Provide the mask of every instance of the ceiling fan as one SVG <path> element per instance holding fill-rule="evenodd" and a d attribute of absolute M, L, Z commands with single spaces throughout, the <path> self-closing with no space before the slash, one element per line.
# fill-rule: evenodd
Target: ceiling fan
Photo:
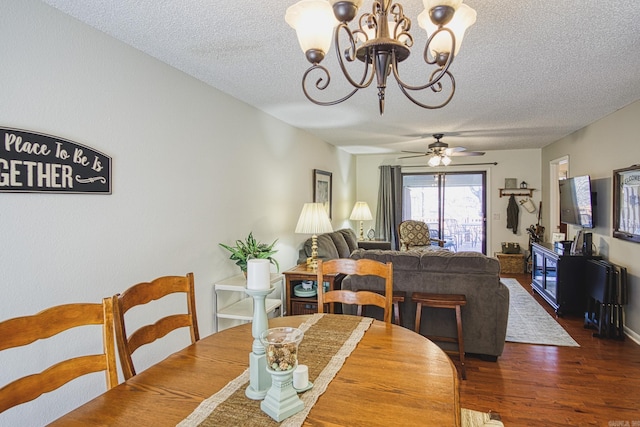
<path fill-rule="evenodd" d="M 398 159 L 412 158 L 424 156 L 431 156 L 428 162 L 429 166 L 437 166 L 441 164 L 445 166 L 449 165 L 451 162 L 451 157 L 456 156 L 481 156 L 485 154 L 484 152 L 472 151 L 466 151 L 466 149 L 462 147 L 452 147 L 450 148 L 448 144 L 440 141 L 444 136 L 444 134 L 432 134 L 436 141 L 428 145 L 428 150 L 425 152 L 401 151 L 404 153 L 412 153 L 416 155 L 400 157 Z"/>

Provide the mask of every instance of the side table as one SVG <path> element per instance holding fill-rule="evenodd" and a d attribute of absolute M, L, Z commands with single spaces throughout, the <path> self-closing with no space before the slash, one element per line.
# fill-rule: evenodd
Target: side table
<path fill-rule="evenodd" d="M 285 278 L 286 306 L 287 304 L 286 315 L 292 315 L 313 314 L 318 312 L 317 301 L 317 296 L 309 297 L 299 297 L 294 295 L 294 287 L 303 281 L 308 280 L 317 280 L 317 272 L 312 270 L 308 269 L 306 264 L 301 264 L 288 270 L 283 272 Z M 324 275 L 325 280 L 328 280 L 330 290 L 336 289 L 336 286 L 339 286 L 344 275 L 340 274 Z"/>
<path fill-rule="evenodd" d="M 218 281 L 214 285 L 213 300 L 214 322 L 214 331 L 218 333 L 219 327 L 219 319 L 222 318 L 240 320 L 247 322 L 253 320 L 253 298 L 251 298 L 245 293 L 246 285 L 246 280 L 245 275 L 242 274 Z M 271 273 L 270 282 L 272 286 L 280 287 L 280 298 L 267 298 L 265 302 L 266 304 L 266 310 L 268 314 L 273 312 L 280 306 L 280 316 L 285 316 L 282 309 L 285 305 L 285 293 L 283 287 L 283 275 L 278 273 Z M 240 300 L 229 304 L 223 307 L 218 307 L 218 291 L 235 292 L 240 292 L 242 295 Z"/>

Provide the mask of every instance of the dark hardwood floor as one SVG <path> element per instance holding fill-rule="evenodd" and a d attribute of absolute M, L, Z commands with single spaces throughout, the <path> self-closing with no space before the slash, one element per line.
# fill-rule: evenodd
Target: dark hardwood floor
<path fill-rule="evenodd" d="M 506 427 L 535 426 L 573 426 L 640 427 L 640 346 L 627 337 L 622 341 L 594 338 L 592 329 L 583 329 L 583 317 L 567 315 L 556 319 L 581 346 L 577 348 L 523 344 L 507 342 L 503 353 L 497 362 L 488 362 L 475 358 L 467 358 L 467 381 L 460 381 L 461 406 L 479 411 L 499 413 Z M 516 278 L 531 294 L 530 275 L 521 274 L 502 276 Z M 555 313 L 538 295 L 534 294 L 537 301 L 555 317 Z"/>

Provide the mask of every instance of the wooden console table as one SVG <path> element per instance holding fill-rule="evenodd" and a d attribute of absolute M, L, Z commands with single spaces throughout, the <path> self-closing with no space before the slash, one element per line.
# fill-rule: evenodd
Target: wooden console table
<path fill-rule="evenodd" d="M 317 301 L 317 296 L 309 297 L 299 297 L 294 295 L 294 286 L 306 280 L 311 280 L 316 281 L 318 272 L 308 269 L 306 264 L 300 264 L 293 268 L 283 272 L 285 279 L 286 302 L 287 306 L 286 315 L 293 315 L 312 314 L 318 312 Z M 335 285 L 339 285 L 344 275 L 337 274 L 323 276 L 329 281 L 329 286 L 330 290 L 335 289 Z"/>

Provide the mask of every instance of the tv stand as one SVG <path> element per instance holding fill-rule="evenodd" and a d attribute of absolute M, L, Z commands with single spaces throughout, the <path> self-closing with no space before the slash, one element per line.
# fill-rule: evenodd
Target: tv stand
<path fill-rule="evenodd" d="M 553 245 L 548 243 L 534 242 L 532 246 L 532 289 L 542 297 L 555 311 L 559 317 L 567 313 L 576 313 L 584 315 L 587 307 L 587 293 L 583 281 L 586 263 L 589 258 L 581 255 L 571 255 L 554 251 Z"/>

